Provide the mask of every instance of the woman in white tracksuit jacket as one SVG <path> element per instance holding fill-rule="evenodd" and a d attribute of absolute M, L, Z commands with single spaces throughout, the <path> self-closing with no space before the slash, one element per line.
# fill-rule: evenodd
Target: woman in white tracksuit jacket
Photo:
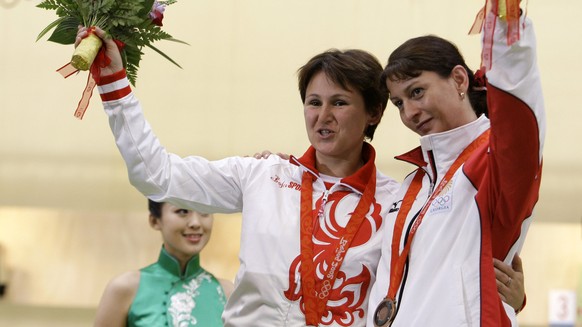
<path fill-rule="evenodd" d="M 183 158 L 167 152 L 160 144 L 143 115 L 140 104 L 130 89 L 115 42 L 105 39 L 107 54 L 112 60 L 110 65 L 102 69 L 99 90 L 119 149 L 127 165 L 131 183 L 141 192 L 154 201 L 171 203 L 180 207 L 210 213 L 227 213 L 242 212 L 242 232 L 239 256 L 240 262 L 234 289 L 222 315 L 226 326 L 364 326 L 370 289 L 374 281 L 380 255 L 381 233 L 387 211 L 400 184 L 375 170 L 375 149 L 363 139 L 371 139 L 386 107 L 387 95 L 380 82 L 382 67 L 376 58 L 361 50 L 330 50 L 314 57 L 299 71 L 299 81 L 307 132 L 311 145 L 302 157 L 285 160 L 275 155 L 265 161 L 249 157 L 234 157 L 213 161 L 194 156 Z M 98 28 L 95 33 L 104 40 L 104 33 Z M 83 28 L 78 35 L 79 39 L 86 34 Z"/>
<path fill-rule="evenodd" d="M 368 327 L 386 321 L 392 308 L 396 309 L 392 327 L 427 326 L 508 326 L 516 324 L 514 309 L 501 302 L 497 290 L 492 262 L 494 257 L 509 263 L 522 246 L 538 197 L 541 176 L 545 118 L 541 85 L 536 63 L 536 47 L 533 27 L 527 18 L 519 17 L 520 40 L 508 46 L 508 23 L 489 12 L 487 19 L 495 21 L 493 40 L 484 32 L 484 55 L 491 54 L 492 64 L 486 75 L 486 84 L 480 85 L 480 76 L 475 77 L 453 44 L 435 36 L 420 37 L 407 41 L 391 54 L 384 72 L 391 102 L 399 109 L 403 124 L 421 136 L 419 147 L 397 158 L 417 165 L 417 169 L 406 178 L 389 214 L 384 232 L 381 260 L 369 303 Z M 450 169 L 458 158 L 458 169 Z M 487 106 L 480 104 L 485 94 Z M 489 39 L 493 52 L 487 52 Z"/>

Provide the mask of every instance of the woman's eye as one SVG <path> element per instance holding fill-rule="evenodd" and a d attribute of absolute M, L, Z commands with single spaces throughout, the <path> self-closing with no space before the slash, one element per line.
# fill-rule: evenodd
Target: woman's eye
<path fill-rule="evenodd" d="M 393 104 L 396 107 L 400 110 L 402 109 L 402 106 L 403 102 L 399 100 L 398 101 L 394 101 Z"/>
<path fill-rule="evenodd" d="M 343 106 L 347 105 L 347 102 L 346 102 L 342 100 L 338 100 L 334 102 L 334 105 L 337 106 Z"/>
<path fill-rule="evenodd" d="M 179 215 L 187 215 L 189 212 L 189 210 L 185 209 L 180 209 L 176 210 L 176 213 Z"/>
<path fill-rule="evenodd" d="M 310 100 L 312 101 L 308 101 L 308 105 L 313 106 L 320 106 L 321 104 L 319 100 Z"/>
<path fill-rule="evenodd" d="M 417 98 L 421 96 L 422 96 L 422 95 L 424 91 L 422 88 L 416 88 L 412 90 L 411 95 L 412 98 Z"/>

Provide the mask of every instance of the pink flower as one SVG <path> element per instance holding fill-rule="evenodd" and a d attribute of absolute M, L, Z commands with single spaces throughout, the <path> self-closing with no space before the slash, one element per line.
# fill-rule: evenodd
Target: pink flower
<path fill-rule="evenodd" d="M 162 21 L 164 17 L 163 13 L 164 13 L 165 8 L 165 4 L 162 4 L 157 1 L 154 1 L 152 8 L 152 9 L 149 14 L 150 18 L 152 19 L 152 23 L 158 26 L 163 26 Z"/>

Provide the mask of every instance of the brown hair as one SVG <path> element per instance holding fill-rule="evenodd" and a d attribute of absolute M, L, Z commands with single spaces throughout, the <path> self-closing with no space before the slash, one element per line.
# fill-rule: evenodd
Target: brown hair
<path fill-rule="evenodd" d="M 354 49 L 342 51 L 335 49 L 331 49 L 313 57 L 303 66 L 298 71 L 298 79 L 299 89 L 302 101 L 305 102 L 307 86 L 314 75 L 321 71 L 325 73 L 328 78 L 345 89 L 351 88 L 361 93 L 365 103 L 366 112 L 374 116 L 378 115 L 382 118 L 388 99 L 388 94 L 386 88 L 382 86 L 384 80 L 380 78 L 382 71 L 382 66 L 375 56 L 365 51 Z M 378 124 L 367 126 L 365 133 L 365 137 L 371 141 Z"/>
<path fill-rule="evenodd" d="M 478 87 L 473 71 L 468 68 L 463 57 L 457 47 L 452 43 L 442 38 L 432 35 L 428 35 L 410 39 L 398 47 L 390 56 L 387 64 L 382 74 L 382 81 L 389 79 L 392 81 L 404 80 L 417 77 L 424 71 L 429 71 L 434 72 L 444 78 L 448 78 L 455 66 L 460 65 L 466 69 L 469 80 L 468 95 L 473 109 L 478 117 L 482 114 L 487 114 L 486 91 Z"/>

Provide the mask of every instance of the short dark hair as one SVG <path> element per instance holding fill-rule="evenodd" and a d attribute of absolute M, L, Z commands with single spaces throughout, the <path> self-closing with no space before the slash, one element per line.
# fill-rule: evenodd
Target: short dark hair
<path fill-rule="evenodd" d="M 335 83 L 346 89 L 351 88 L 361 93 L 365 103 L 366 111 L 374 116 L 378 115 L 382 118 L 388 99 L 387 89 L 380 84 L 385 84 L 381 78 L 382 66 L 376 57 L 366 51 L 355 49 L 341 51 L 337 49 L 331 49 L 313 57 L 304 65 L 298 71 L 298 85 L 302 101 L 305 102 L 307 87 L 313 76 L 321 71 Z M 377 124 L 366 127 L 365 137 L 372 141 Z"/>
<path fill-rule="evenodd" d="M 433 72 L 444 78 L 449 77 L 454 67 L 460 65 L 464 67 L 467 72 L 469 80 L 468 95 L 473 109 L 478 117 L 482 114 L 487 114 L 486 92 L 481 88 L 476 88 L 477 84 L 473 71 L 469 69 L 464 59 L 456 45 L 449 41 L 440 37 L 433 35 L 427 35 L 410 39 L 405 42 L 396 49 L 392 53 L 389 57 L 388 62 L 382 74 L 382 80 L 385 82 L 388 78 L 392 81 L 405 80 L 419 76 L 424 71 L 428 71 Z"/>

